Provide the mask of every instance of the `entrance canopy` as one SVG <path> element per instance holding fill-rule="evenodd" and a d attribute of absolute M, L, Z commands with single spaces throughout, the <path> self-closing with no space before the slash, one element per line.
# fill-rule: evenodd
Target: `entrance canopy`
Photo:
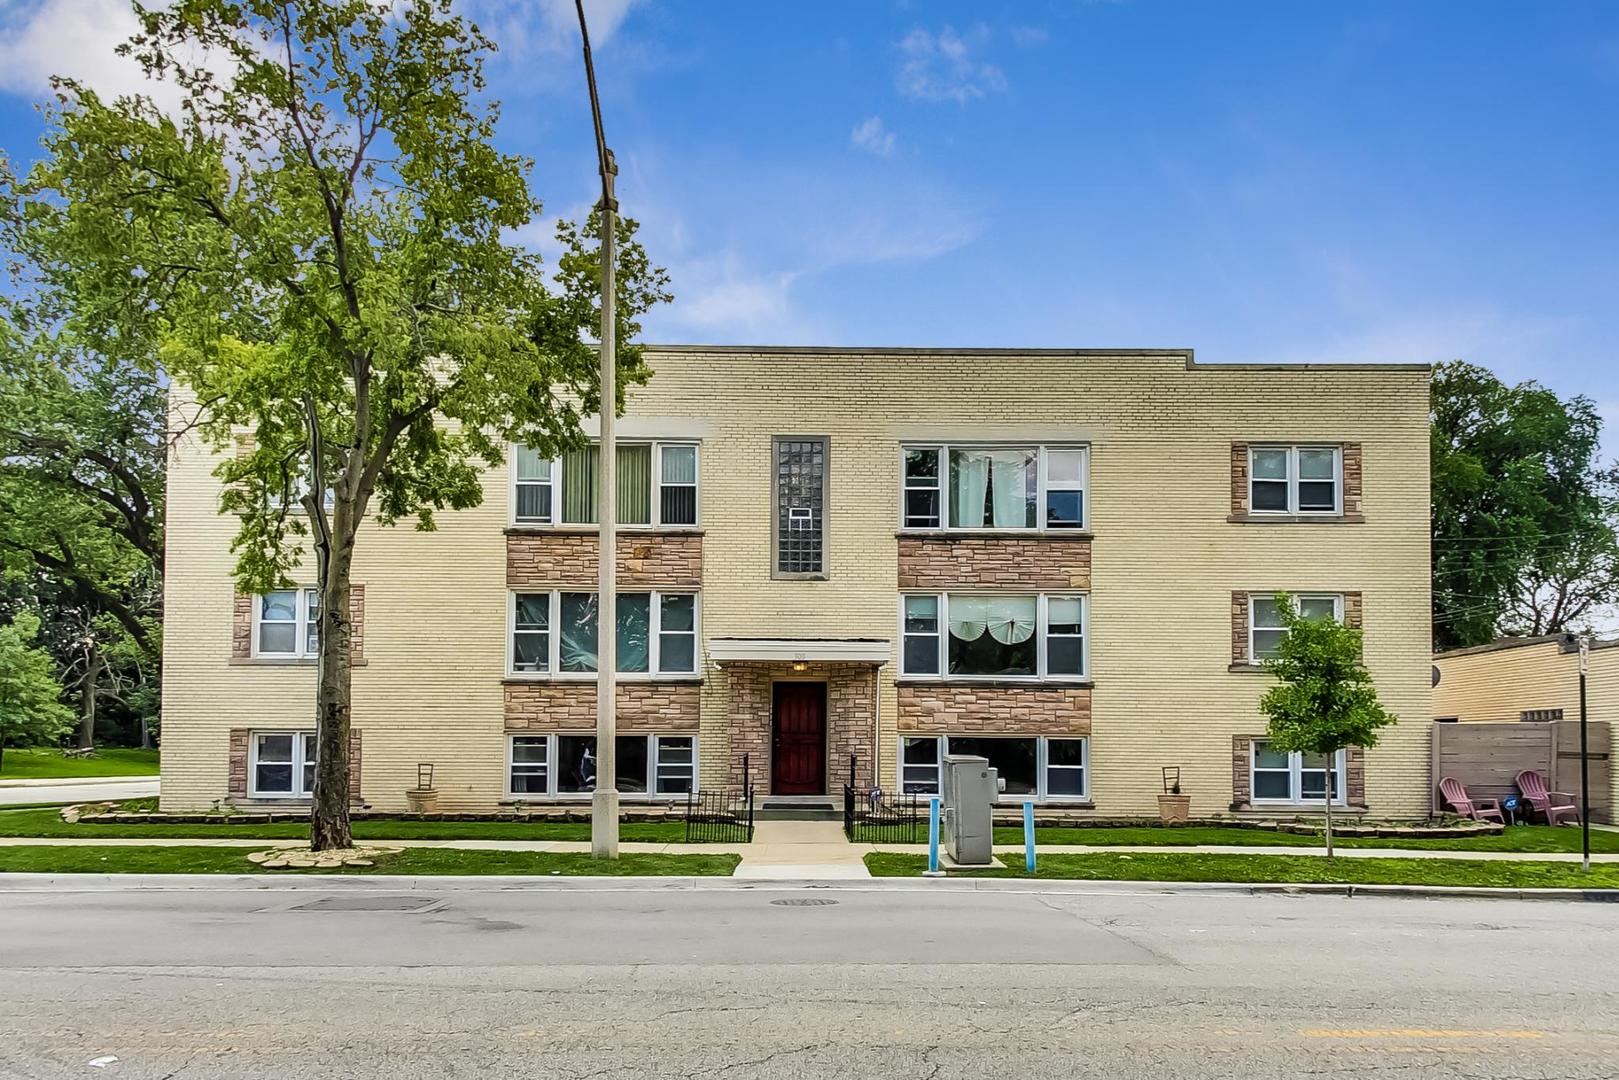
<path fill-rule="evenodd" d="M 797 663 L 801 662 L 879 664 L 888 663 L 892 657 L 892 643 L 885 639 L 855 638 L 750 638 L 716 637 L 709 640 L 708 651 L 710 659 L 718 664 L 741 662 L 765 662 Z"/>

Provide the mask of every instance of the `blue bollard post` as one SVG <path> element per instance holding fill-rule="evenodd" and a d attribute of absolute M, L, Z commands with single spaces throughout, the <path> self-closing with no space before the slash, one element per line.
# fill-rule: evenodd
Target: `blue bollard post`
<path fill-rule="evenodd" d="M 1036 856 L 1034 822 L 1034 805 L 1032 801 L 1025 801 L 1024 806 L 1024 833 L 1026 857 L 1026 871 L 1032 875 L 1036 868 Z"/>
<path fill-rule="evenodd" d="M 939 850 L 941 801 L 939 796 L 934 796 L 930 798 L 929 823 L 929 845 L 928 868 L 923 876 L 936 877 L 945 876 L 940 868 Z"/>

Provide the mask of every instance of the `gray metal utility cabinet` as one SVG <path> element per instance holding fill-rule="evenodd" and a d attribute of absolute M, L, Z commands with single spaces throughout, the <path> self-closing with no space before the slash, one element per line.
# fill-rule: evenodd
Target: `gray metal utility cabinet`
<path fill-rule="evenodd" d="M 946 755 L 943 760 L 942 779 L 942 827 L 946 849 L 951 859 L 959 865 L 989 865 L 992 861 L 992 842 L 993 808 L 997 795 L 998 779 L 996 770 L 990 768 L 985 757 L 971 755 Z"/>

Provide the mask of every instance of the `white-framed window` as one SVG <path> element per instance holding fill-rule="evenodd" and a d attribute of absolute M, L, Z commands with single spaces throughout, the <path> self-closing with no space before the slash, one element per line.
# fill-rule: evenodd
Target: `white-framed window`
<path fill-rule="evenodd" d="M 317 656 L 319 649 L 319 592 L 314 589 L 283 589 L 265 593 L 255 597 L 252 633 L 252 653 L 253 657 L 303 659 Z"/>
<path fill-rule="evenodd" d="M 629 528 L 695 527 L 698 523 L 699 486 L 698 443 L 675 441 L 619 441 L 616 445 L 617 524 Z M 597 479 L 600 446 L 595 443 L 555 458 L 545 458 L 519 443 L 512 448 L 512 521 L 520 525 L 594 525 L 598 519 Z"/>
<path fill-rule="evenodd" d="M 1255 803 L 1319 804 L 1325 800 L 1328 773 L 1327 756 L 1275 750 L 1265 740 L 1252 740 L 1251 748 L 1250 799 Z M 1331 778 L 1334 804 L 1345 804 L 1346 792 L 1345 778 L 1346 752 L 1338 751 L 1332 758 Z"/>
<path fill-rule="evenodd" d="M 1249 594 L 1249 663 L 1256 663 L 1276 655 L 1279 646 L 1287 633 L 1279 603 L 1275 594 Z M 1343 596 L 1338 594 L 1304 593 L 1290 595 L 1294 609 L 1308 618 L 1343 621 Z"/>
<path fill-rule="evenodd" d="M 255 798 L 307 798 L 313 789 L 317 739 L 315 732 L 299 731 L 255 731 L 250 734 L 249 777 L 249 795 Z"/>
<path fill-rule="evenodd" d="M 936 444 L 901 446 L 901 528 L 908 530 L 1067 530 L 1088 528 L 1088 446 Z"/>
<path fill-rule="evenodd" d="M 1257 514 L 1314 514 L 1329 515 L 1342 513 L 1342 451 L 1340 446 L 1278 445 L 1262 445 L 1249 447 L 1250 511 Z"/>
<path fill-rule="evenodd" d="M 1045 801 L 1084 800 L 1089 798 L 1088 739 L 1082 737 L 949 735 L 945 736 L 901 737 L 900 782 L 902 791 L 923 794 L 940 793 L 941 765 L 945 754 L 971 754 L 985 757 L 997 772 L 1000 798 L 1007 801 Z"/>
<path fill-rule="evenodd" d="M 909 593 L 900 597 L 901 675 L 907 678 L 975 679 L 1078 680 L 1088 677 L 1088 600 L 1083 594 L 989 594 L 959 593 Z"/>
<path fill-rule="evenodd" d="M 558 590 L 550 591 L 513 591 L 509 594 L 507 671 L 511 674 L 587 679 L 596 673 L 598 637 L 597 597 L 595 592 Z M 617 666 L 620 677 L 637 678 L 692 676 L 696 674 L 699 607 L 698 594 L 687 592 L 628 592 L 617 595 Z"/>
<path fill-rule="evenodd" d="M 596 789 L 597 776 L 596 736 L 586 733 L 563 733 L 542 735 L 511 735 L 508 750 L 508 794 L 517 797 L 560 797 L 588 795 Z M 675 797 L 696 789 L 698 763 L 697 740 L 694 735 L 651 734 L 647 735 L 621 735 L 616 739 L 617 787 L 621 794 L 633 797 Z"/>

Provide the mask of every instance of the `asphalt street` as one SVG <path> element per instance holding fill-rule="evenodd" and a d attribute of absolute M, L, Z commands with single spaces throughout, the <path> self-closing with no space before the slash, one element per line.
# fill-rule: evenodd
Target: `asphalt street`
<path fill-rule="evenodd" d="M 1619 905 L 1546 902 L 1182 894 L 1125 888 L 897 891 L 867 882 L 806 889 L 731 882 L 696 888 L 558 883 L 551 887 L 365 881 L 165 890 L 17 884 L 0 882 L 0 1077 L 186 1078 L 753 1077 L 1226 1077 L 1614 1077 L 1619 1064 Z"/>

